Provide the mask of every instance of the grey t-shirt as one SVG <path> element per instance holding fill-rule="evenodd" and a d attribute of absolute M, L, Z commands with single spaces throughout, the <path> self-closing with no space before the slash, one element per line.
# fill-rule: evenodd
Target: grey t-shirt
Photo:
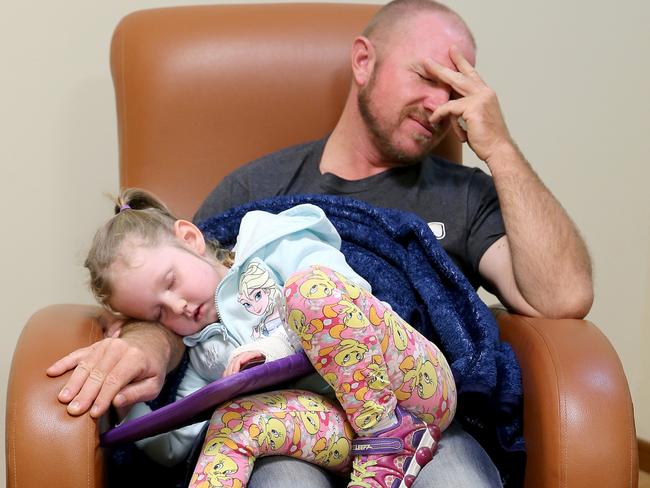
<path fill-rule="evenodd" d="M 302 194 L 321 194 L 344 195 L 364 201 L 379 207 L 394 208 L 415 213 L 428 223 L 442 246 L 476 288 L 481 284 L 477 266 L 485 250 L 505 233 L 497 196 L 492 179 L 479 169 L 467 167 L 435 157 L 429 157 L 417 164 L 389 169 L 376 175 L 359 180 L 349 181 L 329 173 L 320 174 L 319 165 L 327 139 L 322 139 L 275 152 L 243 166 L 226 177 L 208 196 L 194 217 L 196 222 L 239 205 L 271 196 Z"/>

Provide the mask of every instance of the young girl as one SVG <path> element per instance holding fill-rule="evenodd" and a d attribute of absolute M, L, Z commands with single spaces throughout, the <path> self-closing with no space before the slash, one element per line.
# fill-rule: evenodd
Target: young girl
<path fill-rule="evenodd" d="M 312 205 L 300 205 L 275 215 L 259 211 L 250 212 L 242 218 L 234 255 L 205 240 L 199 229 L 188 221 L 175 219 L 163 204 L 142 190 L 126 190 L 118 199 L 115 216 L 97 232 L 86 263 L 91 275 L 91 288 L 101 304 L 128 317 L 158 322 L 182 336 L 189 347 L 191 367 L 182 382 L 198 387 L 225 374 L 232 374 L 254 358 L 277 359 L 302 347 L 321 376 L 332 387 L 343 409 L 314 393 L 292 390 L 250 396 L 222 405 L 214 412 L 191 486 L 245 486 L 255 458 L 266 455 L 292 455 L 344 473 L 349 467 L 348 453 L 354 456 L 350 487 L 409 487 L 420 468 L 431 459 L 441 431 L 451 423 L 456 405 L 455 385 L 448 365 L 438 349 L 370 293 L 370 285 L 350 268 L 340 250 L 340 237 L 321 209 Z M 350 425 L 357 436 L 351 442 Z"/>

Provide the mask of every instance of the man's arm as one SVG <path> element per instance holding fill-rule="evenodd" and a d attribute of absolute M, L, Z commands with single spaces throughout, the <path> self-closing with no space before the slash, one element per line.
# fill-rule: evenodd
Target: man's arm
<path fill-rule="evenodd" d="M 452 128 L 462 142 L 466 142 L 481 160 L 485 161 L 492 173 L 502 212 L 507 236 L 494 243 L 485 253 L 479 265 L 480 274 L 492 285 L 500 299 L 515 311 L 529 315 L 541 315 L 552 318 L 569 317 L 582 318 L 587 314 L 593 301 L 593 290 L 590 259 L 584 242 L 575 226 L 563 208 L 539 178 L 511 138 L 502 116 L 496 95 L 481 79 L 473 67 L 454 45 L 450 50 L 450 56 L 459 71 L 454 71 L 429 60 L 424 65 L 430 75 L 449 85 L 460 97 L 438 107 L 429 118 L 434 125 L 449 116 Z"/>
<path fill-rule="evenodd" d="M 182 339 L 158 324 L 142 322 L 132 322 L 123 326 L 119 337 L 108 337 L 88 347 L 74 351 L 50 366 L 47 371 L 48 376 L 58 376 L 70 370 L 75 369 L 59 395 L 59 401 L 68 404 L 67 410 L 72 415 L 80 415 L 89 410 L 92 417 L 99 417 L 113 404 L 117 407 L 123 407 L 155 398 L 161 390 L 166 374 L 178 365 L 184 351 Z"/>

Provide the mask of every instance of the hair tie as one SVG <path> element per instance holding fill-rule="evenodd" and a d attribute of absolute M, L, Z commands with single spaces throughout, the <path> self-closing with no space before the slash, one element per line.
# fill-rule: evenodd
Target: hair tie
<path fill-rule="evenodd" d="M 133 209 L 127 204 L 122 204 L 124 205 L 120 206 L 120 213 L 125 210 L 129 209 Z"/>

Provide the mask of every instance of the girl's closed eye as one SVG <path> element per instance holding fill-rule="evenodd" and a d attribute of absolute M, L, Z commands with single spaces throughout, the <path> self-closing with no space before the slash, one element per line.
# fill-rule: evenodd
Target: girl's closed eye
<path fill-rule="evenodd" d="M 175 274 L 171 271 L 166 275 L 166 280 L 167 290 L 171 290 L 175 285 L 176 283 L 176 279 Z"/>

